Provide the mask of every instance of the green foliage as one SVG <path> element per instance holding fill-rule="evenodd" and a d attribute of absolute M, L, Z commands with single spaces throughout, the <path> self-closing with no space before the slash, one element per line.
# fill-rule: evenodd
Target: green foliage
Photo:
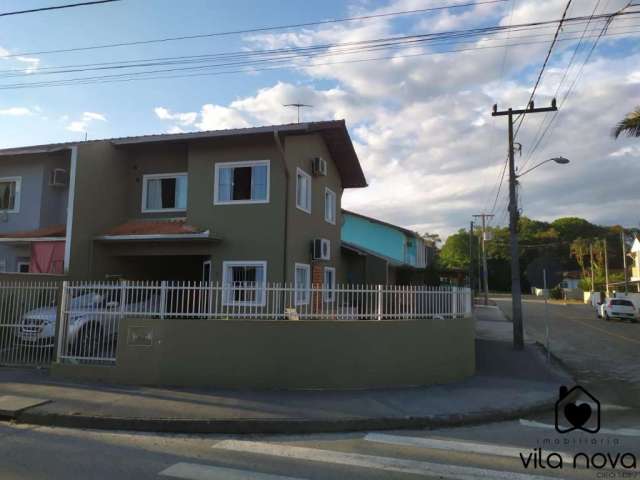
<path fill-rule="evenodd" d="M 562 271 L 582 270 L 583 277 L 587 278 L 589 291 L 591 268 L 589 250 L 589 245 L 592 245 L 594 256 L 593 268 L 599 285 L 604 285 L 604 239 L 607 239 L 607 252 L 610 270 L 622 269 L 622 257 L 620 243 L 620 233 L 623 229 L 619 226 L 599 226 L 579 217 L 565 217 L 557 219 L 550 223 L 522 216 L 519 220 L 519 251 L 523 291 L 529 291 L 530 285 L 525 273 L 527 266 L 542 255 L 558 260 Z M 500 291 L 510 291 L 510 236 L 508 227 L 496 228 L 489 228 L 493 238 L 486 242 L 490 283 L 490 289 Z M 473 258 L 469 257 L 469 231 L 462 229 L 449 237 L 440 250 L 437 262 L 442 268 L 468 268 L 471 260 L 477 275 L 477 259 L 480 254 L 479 243 L 479 232 L 472 238 Z M 611 284 L 616 281 L 610 276 Z"/>
<path fill-rule="evenodd" d="M 557 286 L 549 290 L 549 295 L 551 299 L 557 299 L 555 300 L 563 299 L 563 290 L 558 286 Z"/>
<path fill-rule="evenodd" d="M 466 230 L 461 229 L 456 233 L 449 236 L 443 246 L 439 253 L 439 259 L 440 265 L 446 268 L 468 268 L 470 263 L 469 248 L 470 235 Z M 477 241 L 474 237 L 473 242 Z"/>

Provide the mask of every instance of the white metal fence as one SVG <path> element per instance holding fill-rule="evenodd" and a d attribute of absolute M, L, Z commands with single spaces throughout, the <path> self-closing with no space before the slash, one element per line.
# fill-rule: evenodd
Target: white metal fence
<path fill-rule="evenodd" d="M 58 360 L 85 363 L 115 363 L 120 320 L 124 318 L 190 319 L 315 320 L 390 320 L 462 317 L 471 313 L 471 291 L 467 288 L 449 287 L 340 285 L 333 288 L 318 286 L 299 288 L 289 284 L 260 284 L 243 282 L 230 285 L 199 282 L 64 282 L 59 296 L 60 284 L 53 282 L 13 282 L 0 285 L 0 364 L 42 364 L 50 362 L 55 345 Z M 60 327 L 56 329 L 58 314 L 58 297 L 60 297 Z"/>
<path fill-rule="evenodd" d="M 61 282 L 49 281 L 39 281 L 27 282 L 14 281 L 10 282 L 0 282 L 0 365 L 14 366 L 23 365 L 32 365 L 37 366 L 50 364 L 52 358 L 53 348 L 55 344 L 55 330 Z"/>
<path fill-rule="evenodd" d="M 286 284 L 260 284 L 243 282 L 230 285 L 199 282 L 124 282 L 120 283 L 88 282 L 66 282 L 64 288 L 62 306 L 62 322 L 58 347 L 58 358 L 62 360 L 97 363 L 115 362 L 120 320 L 124 318 L 199 319 L 310 320 L 389 320 L 461 317 L 471 313 L 471 294 L 469 289 L 453 287 L 344 285 L 329 288 L 316 286 L 305 289 Z"/>

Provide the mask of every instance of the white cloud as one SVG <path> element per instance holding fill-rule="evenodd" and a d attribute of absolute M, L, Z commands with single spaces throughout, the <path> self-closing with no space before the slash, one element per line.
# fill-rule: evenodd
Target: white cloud
<path fill-rule="evenodd" d="M 249 127 L 251 125 L 243 115 L 243 114 L 234 108 L 229 108 L 218 105 L 209 104 L 205 104 L 202 108 L 200 116 L 200 121 L 195 125 L 201 130 L 213 130 L 237 128 Z"/>
<path fill-rule="evenodd" d="M 32 115 L 33 113 L 31 109 L 24 107 L 11 107 L 4 109 L 0 109 L 0 115 L 11 116 L 25 116 Z"/>
<path fill-rule="evenodd" d="M 15 58 L 17 61 L 28 64 L 24 71 L 27 73 L 31 73 L 35 72 L 38 68 L 41 59 L 30 57 L 19 56 Z"/>
<path fill-rule="evenodd" d="M 87 132 L 90 125 L 95 121 L 99 121 L 106 122 L 107 120 L 103 114 L 94 112 L 83 112 L 82 117 L 78 120 L 71 121 L 67 126 L 67 130 L 75 132 Z M 61 118 L 68 118 L 66 115 Z"/>
<path fill-rule="evenodd" d="M 550 43 L 544 43 L 509 47 L 505 63 L 505 48 L 492 48 L 441 55 L 426 45 L 395 51 L 395 59 L 371 62 L 335 63 L 372 57 L 372 53 L 298 61 L 300 83 L 278 82 L 225 105 L 205 104 L 193 124 L 202 130 L 295 122 L 296 112 L 281 105 L 300 101 L 314 106 L 302 111 L 303 120 L 346 119 L 370 187 L 345 191 L 342 205 L 400 225 L 447 234 L 467 225 L 472 215 L 490 209 L 506 152 L 506 120 L 490 117 L 491 105 L 524 106 Z M 613 140 L 610 129 L 635 105 L 640 104 L 640 52 L 631 50 L 625 55 L 612 56 L 598 49 L 585 69 L 572 94 L 528 165 L 560 154 L 572 160 L 568 166 L 547 165 L 521 180 L 523 214 L 547 220 L 557 216 L 581 215 L 595 222 L 637 224 L 637 209 L 625 207 L 637 198 L 637 180 L 640 176 L 637 148 L 631 139 Z M 406 33 L 484 26 L 488 23 L 507 24 L 510 20 L 510 2 L 434 14 L 405 17 L 400 28 L 394 19 L 328 25 L 294 32 L 254 35 L 244 38 L 251 49 L 357 41 Z M 575 46 L 575 41 L 559 42 L 536 95 L 536 105 L 547 104 L 556 91 Z M 560 18 L 567 0 L 519 0 L 513 13 L 513 24 Z M 518 137 L 525 153 L 516 163 L 524 164 L 541 121 L 549 121 L 550 115 L 528 116 Z M 419 0 L 399 0 L 376 10 L 367 9 L 369 2 L 358 2 L 350 15 L 423 8 L 432 4 Z M 590 15 L 596 2 L 592 1 L 573 2 L 569 16 Z M 560 92 L 560 99 L 577 73 L 585 53 L 577 57 Z M 177 113 L 156 109 L 157 117 L 178 122 Z M 625 5 L 626 0 L 610 0 L 606 11 L 613 11 Z M 499 42 L 482 39 L 466 47 L 504 44 L 503 38 Z M 602 175 L 605 164 L 608 171 L 624 171 L 623 177 Z M 604 37 L 601 44 L 611 46 L 621 37 Z M 499 219 L 506 203 L 501 197 L 496 210 Z M 549 35 L 549 42 L 555 28 L 535 30 Z M 581 31 L 582 26 L 566 27 L 564 31 Z"/>
<path fill-rule="evenodd" d="M 176 121 L 179 125 L 184 126 L 188 126 L 193 124 L 196 120 L 198 115 L 196 112 L 172 113 L 167 109 L 163 107 L 156 107 L 154 111 L 156 115 L 159 119 Z"/>

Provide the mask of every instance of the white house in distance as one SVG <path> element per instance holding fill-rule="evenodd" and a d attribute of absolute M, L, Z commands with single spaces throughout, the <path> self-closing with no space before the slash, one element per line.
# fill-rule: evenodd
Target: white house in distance
<path fill-rule="evenodd" d="M 636 237 L 631 248 L 630 252 L 633 258 L 632 272 L 631 277 L 631 281 L 640 282 L 640 240 Z"/>

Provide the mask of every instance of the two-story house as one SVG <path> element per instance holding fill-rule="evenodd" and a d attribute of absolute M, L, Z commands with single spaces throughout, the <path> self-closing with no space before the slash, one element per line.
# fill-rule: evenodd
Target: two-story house
<path fill-rule="evenodd" d="M 349 211 L 342 210 L 343 221 L 341 235 L 344 259 L 349 265 L 349 281 L 353 283 L 382 284 L 411 283 L 424 281 L 424 269 L 428 266 L 428 259 L 433 259 L 435 247 L 427 242 L 417 233 L 408 229 L 360 214 Z"/>
<path fill-rule="evenodd" d="M 68 253 L 66 273 L 72 279 L 102 279 L 106 278 L 265 283 L 284 283 L 304 287 L 314 283 L 334 284 L 346 280 L 340 254 L 341 200 L 343 189 L 365 187 L 366 181 L 343 120 L 241 129 L 132 137 L 5 150 L 0 154 L 24 164 L 31 155 L 49 156 L 51 151 L 74 152 L 76 164 L 70 184 L 75 186 L 65 235 Z"/>
<path fill-rule="evenodd" d="M 69 254 L 65 241 L 67 234 L 67 207 L 70 201 L 69 180 L 72 173 L 73 153 L 71 149 L 65 148 L 37 149 L 32 149 L 28 154 L 12 154 L 12 151 L 0 151 L 0 272 L 55 274 L 62 274 L 68 265 Z"/>

